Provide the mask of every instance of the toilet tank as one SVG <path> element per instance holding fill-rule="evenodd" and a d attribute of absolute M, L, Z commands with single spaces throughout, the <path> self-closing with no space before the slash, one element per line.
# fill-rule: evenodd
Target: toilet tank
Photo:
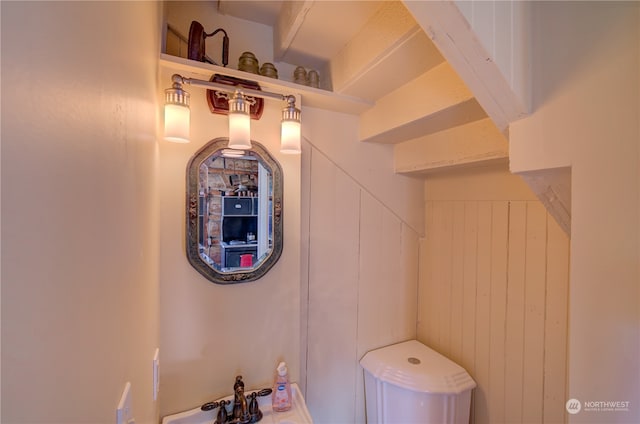
<path fill-rule="evenodd" d="M 364 370 L 367 423 L 396 423 L 400 424 L 421 423 L 469 423 L 471 392 L 476 383 L 462 367 L 416 340 L 412 340 L 374 350 L 367 353 L 360 362 Z"/>

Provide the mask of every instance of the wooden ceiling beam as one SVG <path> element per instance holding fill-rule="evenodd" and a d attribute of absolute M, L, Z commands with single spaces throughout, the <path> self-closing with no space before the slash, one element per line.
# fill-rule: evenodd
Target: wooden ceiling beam
<path fill-rule="evenodd" d="M 278 18 L 273 32 L 274 42 L 274 60 L 281 61 L 285 54 L 290 47 L 296 35 L 301 28 L 307 14 L 315 2 L 314 0 L 306 0 L 302 1 L 283 1 Z"/>
<path fill-rule="evenodd" d="M 360 141 L 394 144 L 443 130 L 447 127 L 461 125 L 485 118 L 486 114 L 464 83 L 456 74 L 448 63 L 444 62 L 377 101 L 374 107 L 360 114 Z"/>
<path fill-rule="evenodd" d="M 527 115 L 528 109 L 526 100 L 517 94 L 511 84 L 514 76 L 504 74 L 496 63 L 489 51 L 492 47 L 483 45 L 471 25 L 453 1 L 405 1 L 404 3 L 419 24 L 451 65 L 465 82 L 479 102 L 501 131 L 505 131 L 510 123 Z M 520 55 L 525 52 L 515 51 Z M 519 20 L 513 24 L 521 24 Z"/>

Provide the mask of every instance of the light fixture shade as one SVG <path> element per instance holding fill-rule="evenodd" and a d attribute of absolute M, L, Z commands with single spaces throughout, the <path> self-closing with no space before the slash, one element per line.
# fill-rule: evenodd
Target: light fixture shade
<path fill-rule="evenodd" d="M 175 81 L 172 88 L 165 90 L 164 134 L 164 138 L 168 141 L 180 143 L 188 143 L 190 136 L 190 111 L 189 107 L 190 97 L 189 93 L 183 90 L 182 86 L 179 82 Z"/>
<path fill-rule="evenodd" d="M 301 153 L 300 131 L 300 122 L 294 121 L 282 121 L 281 126 L 281 152 L 288 154 L 297 154 Z"/>
<path fill-rule="evenodd" d="M 250 126 L 249 103 L 245 100 L 243 95 L 238 91 L 236 91 L 231 99 L 229 99 L 229 139 L 228 148 L 233 149 L 245 150 L 251 148 L 250 133 Z"/>
<path fill-rule="evenodd" d="M 166 141 L 181 143 L 188 143 L 190 135 L 190 111 L 188 107 L 181 106 L 173 104 L 165 104 L 164 132 Z"/>
<path fill-rule="evenodd" d="M 297 154 L 301 153 L 301 127 L 300 110 L 295 107 L 295 98 L 291 97 L 288 99 L 289 105 L 282 110 L 281 135 L 281 152 L 287 154 Z"/>

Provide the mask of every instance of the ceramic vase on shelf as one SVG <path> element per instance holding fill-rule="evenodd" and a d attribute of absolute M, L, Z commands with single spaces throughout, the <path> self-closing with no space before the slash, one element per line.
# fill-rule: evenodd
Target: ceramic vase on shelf
<path fill-rule="evenodd" d="M 305 68 L 301 66 L 298 66 L 294 71 L 294 83 L 300 84 L 303 85 L 307 85 L 307 74 Z"/>
<path fill-rule="evenodd" d="M 240 57 L 238 63 L 238 70 L 255 74 L 259 74 L 259 64 L 257 59 L 253 53 L 249 52 L 244 52 Z"/>
<path fill-rule="evenodd" d="M 307 75 L 307 85 L 314 88 L 319 88 L 319 76 L 318 72 L 314 70 L 310 70 Z"/>
<path fill-rule="evenodd" d="M 276 79 L 278 79 L 278 72 L 274 65 L 271 63 L 266 62 L 261 66 L 260 71 L 260 75 Z"/>

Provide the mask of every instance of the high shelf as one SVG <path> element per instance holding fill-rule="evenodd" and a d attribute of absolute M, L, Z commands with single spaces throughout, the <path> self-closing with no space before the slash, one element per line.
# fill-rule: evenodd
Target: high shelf
<path fill-rule="evenodd" d="M 209 80 L 215 73 L 258 82 L 261 89 L 281 94 L 296 94 L 300 96 L 302 106 L 312 107 L 357 115 L 370 108 L 374 105 L 372 102 L 351 96 L 344 95 L 321 89 L 305 86 L 291 82 L 271 78 L 226 67 L 219 66 L 161 53 L 160 58 L 160 67 L 174 73 L 178 73 L 185 77 Z M 163 82 L 167 88 L 171 86 L 171 81 Z"/>

